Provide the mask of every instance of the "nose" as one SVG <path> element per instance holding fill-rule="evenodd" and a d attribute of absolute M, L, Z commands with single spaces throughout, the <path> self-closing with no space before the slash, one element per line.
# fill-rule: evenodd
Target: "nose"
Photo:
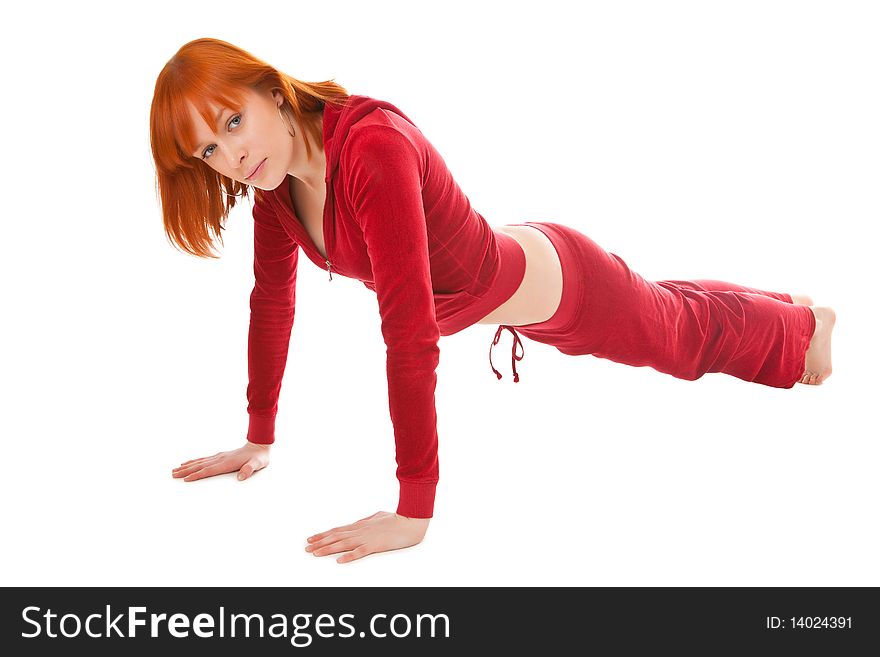
<path fill-rule="evenodd" d="M 249 171 L 245 170 L 245 163 L 247 159 L 246 154 L 246 150 L 243 146 L 232 143 L 227 150 L 227 158 L 230 169 L 236 177 L 242 180 L 246 177 Z"/>

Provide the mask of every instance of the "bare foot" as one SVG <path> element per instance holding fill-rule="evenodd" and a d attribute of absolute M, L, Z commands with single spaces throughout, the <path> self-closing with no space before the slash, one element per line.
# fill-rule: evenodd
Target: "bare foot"
<path fill-rule="evenodd" d="M 802 305 L 812 306 L 813 302 L 812 298 L 806 295 L 798 295 L 790 294 L 793 304 Z"/>
<path fill-rule="evenodd" d="M 805 356 L 805 371 L 800 383 L 815 385 L 822 384 L 832 373 L 831 357 L 831 335 L 836 319 L 835 312 L 829 307 L 819 307 L 809 306 L 816 319 L 816 328 Z"/>

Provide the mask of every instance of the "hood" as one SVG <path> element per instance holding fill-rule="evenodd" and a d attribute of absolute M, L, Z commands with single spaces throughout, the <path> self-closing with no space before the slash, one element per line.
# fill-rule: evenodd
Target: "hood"
<path fill-rule="evenodd" d="M 337 106 L 325 101 L 324 107 L 323 128 L 322 136 L 327 163 L 326 183 L 334 179 L 339 163 L 340 155 L 349 132 L 352 126 L 375 109 L 386 109 L 395 113 L 414 125 L 416 124 L 394 105 L 388 102 L 361 95 L 352 94 L 346 100 L 344 105 Z"/>

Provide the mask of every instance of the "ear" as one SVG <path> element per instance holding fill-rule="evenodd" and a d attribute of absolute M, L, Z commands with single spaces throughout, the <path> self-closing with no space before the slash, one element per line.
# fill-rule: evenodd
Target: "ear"
<path fill-rule="evenodd" d="M 275 100 L 276 106 L 280 108 L 284 101 L 284 95 L 278 90 L 276 89 L 272 91 L 273 100 Z"/>

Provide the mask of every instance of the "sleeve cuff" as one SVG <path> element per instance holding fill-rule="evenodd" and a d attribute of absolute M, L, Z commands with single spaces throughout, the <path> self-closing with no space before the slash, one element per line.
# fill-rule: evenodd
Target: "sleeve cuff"
<path fill-rule="evenodd" d="M 247 438 L 248 442 L 259 444 L 273 444 L 275 441 L 275 416 L 268 417 L 258 416 L 251 414 L 249 417 L 249 422 Z"/>
<path fill-rule="evenodd" d="M 412 518 L 432 518 L 433 510 L 437 483 L 420 483 L 400 481 L 400 490 L 399 503 L 396 514 Z"/>

